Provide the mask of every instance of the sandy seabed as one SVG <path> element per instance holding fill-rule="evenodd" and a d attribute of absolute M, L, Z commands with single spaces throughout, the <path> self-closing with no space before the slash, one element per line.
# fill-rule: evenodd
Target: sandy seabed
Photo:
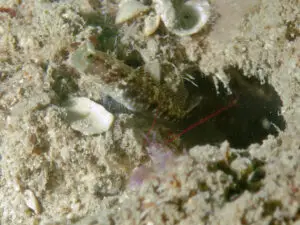
<path fill-rule="evenodd" d="M 63 1 L 31 0 L 0 0 L 0 212 L 1 224 L 45 224 L 129 224 L 162 224 L 263 225 L 291 224 L 300 225 L 300 122 L 300 4 L 299 0 L 212 0 L 213 19 L 200 34 L 180 38 L 170 34 L 162 27 L 152 36 L 145 38 L 140 35 L 142 17 L 117 26 L 113 23 L 118 1 L 68 0 Z M 191 66 L 198 86 L 189 88 L 205 99 L 190 118 L 174 125 L 167 121 L 160 121 L 152 128 L 153 115 L 132 112 L 112 106 L 111 100 L 105 101 L 106 91 L 67 64 L 69 55 L 83 42 L 88 40 L 96 44 L 98 49 L 119 58 L 133 68 L 159 62 L 166 65 L 174 64 L 178 73 L 164 74 L 165 84 L 171 86 L 182 78 L 187 64 Z M 114 125 L 107 131 L 99 135 L 84 135 L 79 131 L 74 130 L 66 118 L 66 111 L 63 104 L 70 96 L 83 96 L 102 104 L 115 115 Z M 165 141 L 169 131 L 182 130 L 229 104 L 231 98 L 236 104 L 186 133 L 171 146 L 153 145 Z M 143 182 L 133 189 L 129 182 L 133 170 L 142 165 L 148 169 L 142 173 Z M 147 153 L 148 144 L 164 157 L 168 151 L 172 151 L 161 168 Z M 155 139 L 145 143 L 143 134 L 147 134 L 150 128 L 156 134 Z M 125 54 L 129 48 L 131 54 Z"/>

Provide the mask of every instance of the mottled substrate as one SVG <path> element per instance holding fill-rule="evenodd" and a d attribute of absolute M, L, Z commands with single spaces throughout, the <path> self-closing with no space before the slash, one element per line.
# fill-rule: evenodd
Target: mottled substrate
<path fill-rule="evenodd" d="M 299 220 L 300 213 L 299 192 L 299 180 L 300 176 L 298 163 L 300 159 L 299 151 L 295 152 L 287 150 L 287 146 L 283 145 L 279 146 L 278 141 L 286 143 L 287 136 L 283 135 L 276 139 L 270 138 L 261 145 L 253 145 L 246 151 L 239 151 L 231 149 L 226 142 L 219 148 L 209 146 L 195 147 L 190 150 L 190 156 L 185 155 L 177 158 L 164 173 L 153 176 L 146 181 L 137 192 L 128 192 L 123 195 L 118 215 L 108 215 L 104 221 L 103 213 L 99 218 L 93 217 L 79 224 L 88 224 L 87 221 L 93 224 L 109 224 L 113 221 L 117 224 L 223 224 L 296 224 L 295 221 Z M 295 141 L 291 144 L 300 145 L 299 141 Z"/>
<path fill-rule="evenodd" d="M 97 33 L 97 28 L 85 28 L 84 20 L 78 13 L 91 14 L 95 11 L 88 4 L 96 1 L 68 1 L 44 4 L 40 1 L 24 1 L 19 7 L 16 19 L 1 13 L 0 61 L 1 76 L 0 91 L 0 152 L 1 156 L 0 201 L 1 224 L 45 224 L 90 224 L 94 220 L 96 224 L 133 224 L 139 221 L 143 224 L 150 222 L 161 224 L 198 224 L 206 221 L 211 224 L 299 224 L 300 180 L 299 157 L 300 115 L 300 99 L 297 93 L 300 89 L 299 54 L 299 4 L 297 0 L 255 1 L 259 5 L 253 8 L 241 0 L 214 1 L 220 17 L 211 28 L 210 32 L 179 40 L 185 47 L 189 60 L 197 64 L 206 75 L 215 74 L 225 83 L 230 79 L 222 72 L 228 66 L 238 66 L 248 75 L 252 75 L 262 80 L 267 76 L 283 100 L 283 114 L 287 123 L 287 129 L 276 138 L 270 137 L 261 145 L 252 145 L 247 150 L 248 154 L 236 153 L 226 154 L 227 147 L 199 146 L 189 150 L 189 154 L 178 158 L 175 166 L 170 166 L 168 172 L 147 180 L 137 193 L 132 193 L 125 187 L 131 169 L 147 160 L 139 133 L 146 132 L 150 125 L 141 118 L 130 115 L 119 115 L 113 129 L 102 136 L 84 137 L 73 131 L 63 119 L 65 111 L 58 104 L 69 95 L 86 95 L 98 101 L 101 97 L 99 91 L 81 84 L 76 73 L 62 65 L 72 43 Z M 158 35 L 153 38 L 162 53 L 149 55 L 169 63 L 176 54 L 161 51 L 170 47 L 167 40 L 178 39 L 165 35 L 166 40 Z M 23 200 L 25 190 L 31 190 L 36 196 L 41 207 L 41 214 L 35 214 Z M 172 87 L 173 79 L 181 80 L 180 72 L 176 72 L 174 76 L 162 78 Z M 16 7 L 18 1 L 3 1 L 1 7 Z M 114 8 L 110 1 L 102 1 L 109 5 L 112 14 Z M 136 34 L 132 24 L 127 34 Z M 143 42 L 132 42 L 138 46 Z"/>

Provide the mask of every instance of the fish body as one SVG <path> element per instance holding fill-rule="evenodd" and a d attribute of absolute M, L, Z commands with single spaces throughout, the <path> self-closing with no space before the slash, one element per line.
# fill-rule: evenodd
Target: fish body
<path fill-rule="evenodd" d="M 90 42 L 86 42 L 71 54 L 69 58 L 69 64 L 81 73 L 83 78 L 88 78 L 89 81 L 99 84 L 101 92 L 109 96 L 119 103 L 123 105 L 128 109 L 135 112 L 147 112 L 152 111 L 158 118 L 165 118 L 169 120 L 177 120 L 185 117 L 190 110 L 190 105 L 187 101 L 188 93 L 183 85 L 175 92 L 165 84 L 160 83 L 153 79 L 151 75 L 143 67 L 133 68 L 112 56 L 104 52 L 95 50 L 93 46 Z"/>

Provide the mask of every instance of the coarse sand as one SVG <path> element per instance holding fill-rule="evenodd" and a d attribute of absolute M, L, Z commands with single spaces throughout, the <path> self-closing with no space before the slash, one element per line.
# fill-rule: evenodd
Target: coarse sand
<path fill-rule="evenodd" d="M 149 225 L 171 224 L 190 225 L 194 224 L 229 225 L 300 225 L 300 0 L 211 0 L 212 17 L 206 28 L 196 35 L 181 37 L 170 35 L 162 23 L 156 33 L 149 37 L 141 35 L 141 25 L 146 14 L 120 25 L 115 25 L 114 20 L 118 6 L 118 0 L 0 0 L 0 225 L 34 224 L 53 225 L 79 224 L 84 225 L 142 224 Z M 202 101 L 192 110 L 189 118 L 174 122 L 156 118 L 156 114 L 142 112 L 134 113 L 106 96 L 106 90 L 68 64 L 69 55 L 77 49 L 80 44 L 88 41 L 94 44 L 98 51 L 104 51 L 135 69 L 140 67 L 148 69 L 172 89 L 176 89 L 183 79 L 191 95 L 201 96 Z M 79 131 L 73 130 L 66 119 L 66 111 L 63 103 L 71 96 L 88 98 L 102 105 L 114 115 L 114 123 L 108 131 L 98 135 L 84 135 Z M 181 135 L 172 142 L 166 141 L 170 132 Z M 143 92 L 138 86 L 129 89 L 140 96 Z M 140 0 L 145 4 L 153 2 Z M 234 104 L 226 108 L 232 100 Z"/>

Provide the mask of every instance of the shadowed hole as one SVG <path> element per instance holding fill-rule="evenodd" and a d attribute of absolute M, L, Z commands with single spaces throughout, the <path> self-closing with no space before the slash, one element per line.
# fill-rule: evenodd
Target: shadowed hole
<path fill-rule="evenodd" d="M 192 147 L 196 145 L 207 144 L 218 144 L 228 139 L 232 147 L 241 148 L 245 148 L 254 143 L 260 143 L 270 135 L 278 135 L 279 130 L 285 130 L 285 121 L 281 113 L 282 102 L 279 96 L 273 87 L 269 83 L 261 84 L 256 78 L 248 78 L 243 75 L 241 71 L 231 66 L 226 72 L 231 77 L 230 86 L 232 94 L 228 95 L 224 87 L 220 87 L 220 94 L 217 96 L 214 84 L 210 78 L 201 76 L 198 72 L 194 72 L 194 77 L 199 77 L 197 81 L 198 89 L 189 84 L 186 84 L 193 95 L 200 95 L 205 97 L 197 108 L 193 110 L 189 118 L 176 123 L 177 133 L 181 132 L 192 124 L 226 106 L 233 100 L 237 100 L 236 105 L 223 112 L 217 116 L 211 119 L 182 135 L 183 142 L 186 147 Z"/>

